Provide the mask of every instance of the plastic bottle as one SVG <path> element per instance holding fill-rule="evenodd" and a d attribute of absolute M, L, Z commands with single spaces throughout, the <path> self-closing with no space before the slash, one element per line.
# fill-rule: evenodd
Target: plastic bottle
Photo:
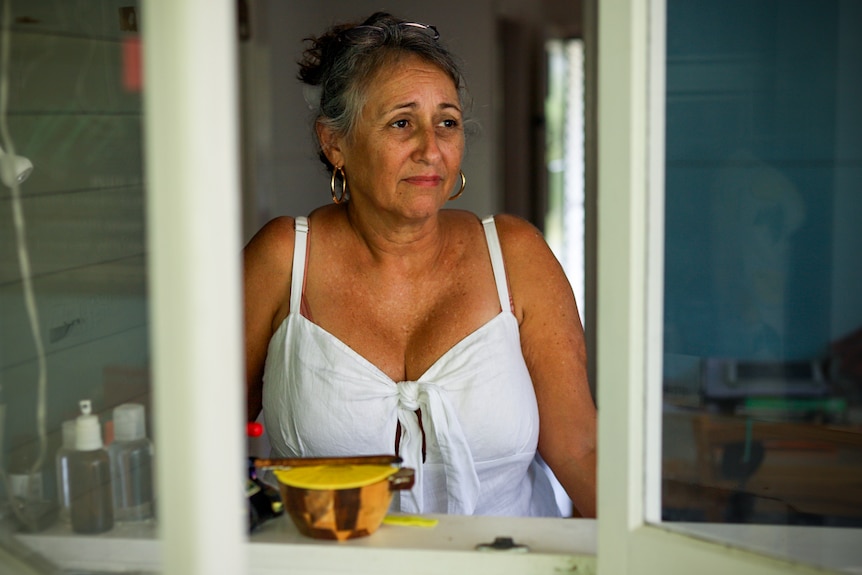
<path fill-rule="evenodd" d="M 70 486 L 70 458 L 76 449 L 75 435 L 76 424 L 76 420 L 69 420 L 62 423 L 62 446 L 57 450 L 55 458 L 56 464 L 56 474 L 57 494 L 59 510 L 59 520 L 67 525 L 70 521 L 70 503 L 71 499 Z"/>
<path fill-rule="evenodd" d="M 115 519 L 119 522 L 131 522 L 152 519 L 154 512 L 154 502 L 153 449 L 152 442 L 146 437 L 145 422 L 145 410 L 143 404 L 127 403 L 116 407 L 113 412 L 114 439 L 108 448 L 111 464 Z"/>
<path fill-rule="evenodd" d="M 70 512 L 72 530 L 78 533 L 100 533 L 112 529 L 114 521 L 113 516 L 113 499 L 109 456 L 103 445 L 98 417 L 91 414 L 91 401 L 83 400 L 79 403 L 82 414 L 76 420 L 76 451 L 69 456 Z"/>
<path fill-rule="evenodd" d="M 29 532 L 38 532 L 54 523 L 57 517 L 57 506 L 53 500 L 47 500 L 44 496 L 44 476 L 41 465 L 37 465 L 40 449 L 38 437 L 24 435 L 13 438 L 11 442 L 15 447 L 7 451 L 8 459 L 6 470 L 7 482 L 3 482 L 8 489 L 7 494 L 13 497 L 4 498 L 4 503 L 9 503 L 18 508 L 13 515 L 20 521 L 20 527 Z"/>
<path fill-rule="evenodd" d="M 33 467 L 36 461 L 38 453 L 38 440 L 35 436 L 21 435 L 12 439 L 12 444 L 16 446 L 8 455 L 9 459 L 7 469 L 10 492 L 14 496 L 25 502 L 39 501 L 43 499 L 43 478 L 41 470 L 34 471 Z"/>

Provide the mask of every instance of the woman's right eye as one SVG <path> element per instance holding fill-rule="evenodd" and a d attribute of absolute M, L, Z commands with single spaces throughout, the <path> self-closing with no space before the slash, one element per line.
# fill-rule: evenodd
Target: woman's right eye
<path fill-rule="evenodd" d="M 393 127 L 400 128 L 406 128 L 408 125 L 408 121 L 409 120 L 403 119 L 395 121 L 391 124 Z"/>

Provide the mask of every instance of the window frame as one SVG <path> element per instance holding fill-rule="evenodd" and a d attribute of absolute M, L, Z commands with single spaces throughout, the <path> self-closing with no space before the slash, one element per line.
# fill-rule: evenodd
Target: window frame
<path fill-rule="evenodd" d="M 661 525 L 661 464 L 663 313 L 665 69 L 666 0 L 601 0 L 599 4 L 598 185 L 598 333 L 597 350 L 599 405 L 599 507 L 598 560 L 599 574 L 745 573 L 756 575 L 778 575 L 784 573 L 822 573 L 831 571 L 748 551 L 712 539 L 708 528 L 696 530 Z M 761 535 L 786 543 L 788 529 L 780 526 L 756 526 Z M 839 548 L 848 541 L 835 530 L 826 530 L 817 542 Z M 612 458 L 601 454 L 623 454 Z"/>

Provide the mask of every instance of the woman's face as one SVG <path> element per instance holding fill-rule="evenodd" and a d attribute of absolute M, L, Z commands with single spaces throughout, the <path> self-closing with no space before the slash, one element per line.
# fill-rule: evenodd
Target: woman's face
<path fill-rule="evenodd" d="M 459 171 L 464 147 L 464 134 L 458 93 L 452 79 L 439 68 L 415 56 L 410 56 L 380 70 L 367 86 L 365 103 L 351 135 L 336 139 L 329 158 L 333 164 L 344 168 L 351 200 L 356 206 L 369 205 L 402 218 L 424 218 L 438 211 L 460 183 Z"/>

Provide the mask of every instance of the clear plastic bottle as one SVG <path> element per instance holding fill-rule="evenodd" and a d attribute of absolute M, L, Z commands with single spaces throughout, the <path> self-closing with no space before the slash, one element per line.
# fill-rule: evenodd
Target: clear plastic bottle
<path fill-rule="evenodd" d="M 59 510 L 59 520 L 67 525 L 70 521 L 70 503 L 71 499 L 69 474 L 70 472 L 70 457 L 76 451 L 75 439 L 76 435 L 75 431 L 76 425 L 76 420 L 69 420 L 62 423 L 62 446 L 57 450 L 55 458 L 56 464 L 56 470 L 57 498 Z"/>
<path fill-rule="evenodd" d="M 134 403 L 126 403 L 116 407 L 113 412 L 114 439 L 108 448 L 111 464 L 115 519 L 119 522 L 127 522 L 144 521 L 154 517 L 154 498 L 153 449 L 152 442 L 146 437 L 144 405 Z"/>
<path fill-rule="evenodd" d="M 43 476 L 41 470 L 33 470 L 38 454 L 38 438 L 28 435 L 19 435 L 11 439 L 15 447 L 7 452 L 9 458 L 7 468 L 10 492 L 14 496 L 18 498 L 23 502 L 34 502 L 43 500 L 44 496 L 43 483 Z"/>
<path fill-rule="evenodd" d="M 111 482 L 110 460 L 107 452 L 103 447 L 101 431 L 97 415 L 91 415 L 91 401 L 82 399 L 80 406 L 82 414 L 76 420 L 76 451 L 69 456 L 70 515 L 73 532 L 93 534 L 104 532 L 113 528 L 113 498 Z"/>

